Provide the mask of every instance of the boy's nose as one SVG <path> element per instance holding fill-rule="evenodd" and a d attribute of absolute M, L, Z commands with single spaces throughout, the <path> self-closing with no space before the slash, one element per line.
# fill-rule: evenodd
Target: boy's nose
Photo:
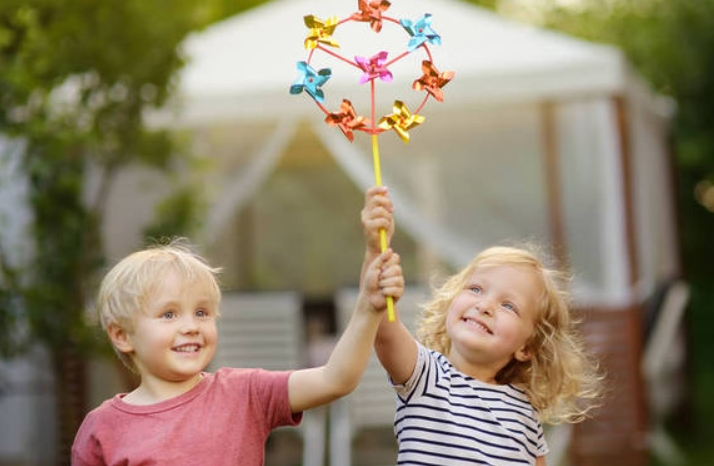
<path fill-rule="evenodd" d="M 180 328 L 183 333 L 193 333 L 198 331 L 198 324 L 194 318 L 192 316 L 185 318 L 181 321 L 181 326 Z"/>

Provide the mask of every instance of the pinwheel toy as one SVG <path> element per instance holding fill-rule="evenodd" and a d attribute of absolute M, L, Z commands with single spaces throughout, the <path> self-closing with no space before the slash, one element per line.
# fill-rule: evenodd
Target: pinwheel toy
<path fill-rule="evenodd" d="M 432 27 L 432 14 L 426 13 L 415 20 L 394 18 L 386 14 L 392 3 L 386 0 L 358 0 L 357 11 L 342 19 L 334 16 L 324 20 L 312 15 L 304 16 L 304 24 L 309 29 L 303 44 L 308 51 L 307 59 L 297 62 L 298 77 L 290 88 L 290 94 L 307 94 L 324 114 L 326 123 L 341 130 L 351 143 L 354 139 L 354 131 L 360 131 L 371 135 L 375 185 L 382 185 L 378 139 L 378 135 L 392 129 L 405 144 L 410 140 L 409 131 L 423 123 L 426 118 L 420 114 L 430 97 L 441 103 L 445 97 L 442 88 L 454 77 L 454 71 L 440 72 L 434 64 L 430 46 L 441 44 L 441 37 Z M 397 62 L 416 52 L 425 54 L 412 86 L 412 91 L 423 92 L 423 100 L 412 113 L 402 99 L 395 99 L 390 112 L 377 120 L 375 105 L 376 82 L 391 83 L 395 78 L 390 68 Z M 355 84 L 369 84 L 370 106 L 369 118 L 359 114 L 349 99 L 342 98 L 339 108 L 333 111 L 326 109 L 326 96 L 323 87 L 327 85 L 332 75 L 332 69 L 315 67 L 317 52 L 355 68 Z M 365 34 L 380 34 L 385 25 L 394 26 L 405 32 L 402 52 L 390 60 L 388 51 L 381 50 L 369 55 L 348 57 L 340 53 L 339 30 L 349 23 L 365 23 Z M 392 298 L 388 298 L 388 319 L 394 322 L 394 307 Z M 386 231 L 382 230 L 380 236 L 382 252 L 387 248 Z"/>

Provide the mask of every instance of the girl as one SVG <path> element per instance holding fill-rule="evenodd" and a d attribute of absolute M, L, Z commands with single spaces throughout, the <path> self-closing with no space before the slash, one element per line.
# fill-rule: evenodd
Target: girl
<path fill-rule="evenodd" d="M 375 350 L 398 395 L 395 428 L 398 444 L 398 465 L 465 465 L 470 464 L 543 466 L 548 449 L 543 434 L 542 422 L 575 422 L 583 419 L 599 394 L 597 367 L 586 355 L 569 312 L 564 275 L 545 267 L 535 254 L 525 249 L 493 246 L 480 253 L 462 270 L 445 281 L 426 305 L 415 339 L 401 322 L 382 321 L 375 342 Z M 384 228 L 389 239 L 393 235 L 392 206 L 386 189 L 376 187 L 367 191 L 362 221 L 367 241 L 366 260 L 376 257 L 380 250 L 379 231 Z"/>

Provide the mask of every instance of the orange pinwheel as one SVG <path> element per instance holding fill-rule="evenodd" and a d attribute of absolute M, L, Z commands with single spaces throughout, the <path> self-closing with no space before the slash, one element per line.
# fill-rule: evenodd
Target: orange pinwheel
<path fill-rule="evenodd" d="M 380 32 L 382 28 L 382 13 L 390 7 L 390 2 L 386 0 L 358 0 L 359 12 L 354 13 L 351 18 L 354 20 L 364 22 L 369 22 L 371 27 L 374 32 Z"/>
<path fill-rule="evenodd" d="M 362 116 L 357 116 L 357 115 L 350 100 L 346 99 L 343 99 L 339 111 L 328 114 L 324 121 L 331 126 L 338 126 L 343 132 L 350 142 L 353 142 L 354 138 L 353 130 L 364 128 L 370 125 L 371 121 Z"/>
<path fill-rule="evenodd" d="M 443 91 L 441 88 L 447 84 L 453 78 L 455 74 L 453 71 L 439 72 L 432 62 L 425 60 L 422 63 L 423 76 L 413 82 L 413 89 L 420 91 L 425 90 L 430 94 L 438 101 L 443 103 Z"/>

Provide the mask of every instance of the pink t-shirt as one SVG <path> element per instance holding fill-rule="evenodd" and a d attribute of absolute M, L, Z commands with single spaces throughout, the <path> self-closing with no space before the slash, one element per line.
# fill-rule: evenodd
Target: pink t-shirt
<path fill-rule="evenodd" d="M 144 406 L 131 405 L 122 401 L 123 394 L 107 400 L 87 415 L 76 435 L 72 450 L 72 466 L 121 466 L 143 465 L 219 466 L 223 465 L 262 466 L 264 462 L 266 441 L 271 431 L 278 426 L 299 424 L 302 414 L 291 414 L 288 396 L 288 383 L 289 371 L 267 371 L 259 369 L 221 369 L 214 373 L 205 373 L 200 383 L 186 394 L 155 404 Z"/>

